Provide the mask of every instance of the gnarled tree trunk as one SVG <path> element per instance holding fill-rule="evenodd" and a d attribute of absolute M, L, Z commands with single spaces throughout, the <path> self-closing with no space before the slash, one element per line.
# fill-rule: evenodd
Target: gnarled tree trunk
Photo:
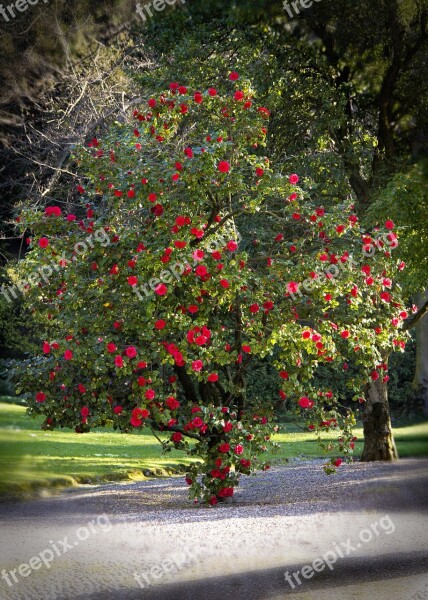
<path fill-rule="evenodd" d="M 372 381 L 368 384 L 366 394 L 366 403 L 363 417 L 364 439 L 364 448 L 361 460 L 366 462 L 377 461 L 393 461 L 398 459 L 398 456 L 393 436 L 389 410 L 387 384 L 382 382 L 381 377 L 376 381 Z"/>

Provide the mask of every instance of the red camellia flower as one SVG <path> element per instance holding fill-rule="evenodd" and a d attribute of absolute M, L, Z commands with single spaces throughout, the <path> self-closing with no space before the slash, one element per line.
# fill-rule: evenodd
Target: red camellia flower
<path fill-rule="evenodd" d="M 339 458 L 335 460 L 334 461 L 333 463 L 335 467 L 339 467 L 342 463 L 343 462 L 342 459 Z"/>
<path fill-rule="evenodd" d="M 208 375 L 207 380 L 210 382 L 214 382 L 218 381 L 219 377 L 218 374 L 214 373 L 212 373 Z"/>
<path fill-rule="evenodd" d="M 212 506 L 216 505 L 218 502 L 218 500 L 216 496 L 211 496 L 209 500 L 209 505 Z"/>
<path fill-rule="evenodd" d="M 90 411 L 88 407 L 87 406 L 83 406 L 85 407 L 82 407 L 80 413 L 83 418 L 85 418 L 89 416 Z"/>
<path fill-rule="evenodd" d="M 228 487 L 226 488 L 221 488 L 218 493 L 218 496 L 221 497 L 232 497 L 234 492 L 234 491 L 233 487 Z"/>
<path fill-rule="evenodd" d="M 238 244 L 236 243 L 237 242 L 232 240 L 228 242 L 226 246 L 229 251 L 234 251 L 238 248 Z"/>
<path fill-rule="evenodd" d="M 40 247 L 43 248 L 47 248 L 49 246 L 49 242 L 48 238 L 44 237 L 42 237 L 41 239 L 40 237 L 39 243 L 38 241 Z"/>
<path fill-rule="evenodd" d="M 244 98 L 244 93 L 242 91 L 238 90 L 239 91 L 236 91 L 234 95 L 234 99 L 237 101 L 242 101 Z"/>
<path fill-rule="evenodd" d="M 125 353 L 129 358 L 133 358 L 137 355 L 137 351 L 135 347 L 136 346 L 130 346 L 126 348 Z"/>
<path fill-rule="evenodd" d="M 218 167 L 217 167 L 220 172 L 225 173 L 229 172 L 230 168 L 230 164 L 226 161 L 224 160 L 219 162 Z"/>
<path fill-rule="evenodd" d="M 174 443 L 178 443 L 182 441 L 183 437 L 183 435 L 179 432 L 174 432 L 171 437 L 171 439 Z"/>
<path fill-rule="evenodd" d="M 235 71 L 231 71 L 233 72 L 229 73 L 229 78 L 231 81 L 235 81 L 239 79 L 239 74 Z"/>
<path fill-rule="evenodd" d="M 145 398 L 149 400 L 153 400 L 155 397 L 155 391 L 152 389 L 147 389 L 145 393 Z"/>
<path fill-rule="evenodd" d="M 107 351 L 110 353 L 114 353 L 117 349 L 116 345 L 113 343 L 108 343 L 107 346 Z"/>
<path fill-rule="evenodd" d="M 166 399 L 165 404 L 170 410 L 177 410 L 180 406 L 180 404 L 175 397 L 171 396 Z"/>
<path fill-rule="evenodd" d="M 192 370 L 196 372 L 200 372 L 202 370 L 203 366 L 203 364 L 201 360 L 197 360 L 192 362 Z"/>
<path fill-rule="evenodd" d="M 284 371 L 280 371 L 279 374 L 280 377 L 285 380 L 289 378 L 289 376 L 288 372 Z"/>
<path fill-rule="evenodd" d="M 53 207 L 47 207 L 45 210 L 46 217 L 47 216 L 57 216 L 57 217 L 61 216 L 62 212 L 60 208 L 61 207 L 55 206 Z"/>
<path fill-rule="evenodd" d="M 314 404 L 313 401 L 306 397 L 301 397 L 298 402 L 298 403 L 300 407 L 305 409 L 308 408 L 312 408 L 313 404 Z"/>
<path fill-rule="evenodd" d="M 199 104 L 202 103 L 203 99 L 203 97 L 201 93 L 199 92 L 195 92 L 194 97 L 194 99 L 195 103 Z"/>
<path fill-rule="evenodd" d="M 113 412 L 116 414 L 121 414 L 123 411 L 123 407 L 118 405 L 114 407 Z"/>
<path fill-rule="evenodd" d="M 385 227 L 390 230 L 394 229 L 395 225 L 393 221 L 391 220 L 387 220 L 385 223 Z"/>
<path fill-rule="evenodd" d="M 343 330 L 340 334 L 343 339 L 347 339 L 349 337 L 350 333 L 348 330 Z"/>
<path fill-rule="evenodd" d="M 166 321 L 162 319 L 155 321 L 155 328 L 159 330 L 162 330 L 166 325 Z"/>
<path fill-rule="evenodd" d="M 289 182 L 293 185 L 297 184 L 299 181 L 299 176 L 296 174 L 291 174 L 289 178 Z"/>
<path fill-rule="evenodd" d="M 218 447 L 218 451 L 221 453 L 225 453 L 229 452 L 230 448 L 230 445 L 227 443 L 223 443 Z"/>
<path fill-rule="evenodd" d="M 258 177 L 262 177 L 264 174 L 264 169 L 259 167 L 257 168 L 256 169 L 256 174 Z"/>
<path fill-rule="evenodd" d="M 116 367 L 121 368 L 123 367 L 123 360 L 122 356 L 118 355 L 117 355 L 114 360 L 115 364 Z"/>
<path fill-rule="evenodd" d="M 286 287 L 288 293 L 293 294 L 297 293 L 299 288 L 299 284 L 296 282 L 292 281 L 287 284 Z"/>
<path fill-rule="evenodd" d="M 46 396 L 44 392 L 38 392 L 36 395 L 36 401 L 40 403 L 45 401 L 46 400 Z"/>
<path fill-rule="evenodd" d="M 208 89 L 208 93 L 211 97 L 215 97 L 217 95 L 217 91 L 216 89 L 211 87 L 211 88 Z"/>
<path fill-rule="evenodd" d="M 161 283 L 162 284 L 158 284 L 155 289 L 155 293 L 160 296 L 163 296 L 167 294 L 167 287 L 165 284 Z"/>
<path fill-rule="evenodd" d="M 221 286 L 225 289 L 226 289 L 230 286 L 229 282 L 225 279 L 221 279 L 223 280 L 219 280 L 221 281 L 219 282 Z"/>
<path fill-rule="evenodd" d="M 42 349 L 44 354 L 48 354 L 50 352 L 51 348 L 50 344 L 46 342 L 44 342 Z"/>
<path fill-rule="evenodd" d="M 233 452 L 237 455 L 241 455 L 243 453 L 244 449 L 242 445 L 240 444 L 238 444 L 233 450 Z"/>
<path fill-rule="evenodd" d="M 138 278 L 135 276 L 129 276 L 127 279 L 128 283 L 133 287 L 137 285 L 138 283 Z"/>
<path fill-rule="evenodd" d="M 71 360 L 73 358 L 73 354 L 71 350 L 66 350 L 64 354 L 64 359 L 67 360 Z"/>

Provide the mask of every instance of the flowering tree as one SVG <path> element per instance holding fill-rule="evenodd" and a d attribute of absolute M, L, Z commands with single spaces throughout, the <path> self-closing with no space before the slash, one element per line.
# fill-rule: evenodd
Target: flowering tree
<path fill-rule="evenodd" d="M 250 84 L 233 71 L 221 92 L 214 88 L 192 92 L 175 82 L 166 93 L 149 99 L 147 108 L 133 112 L 134 123 L 116 126 L 75 154 L 84 178 L 77 189 L 83 201 L 74 214 L 64 215 L 59 206 L 23 210 L 20 226 L 33 232 L 30 249 L 19 268 L 25 284 L 25 300 L 47 330 L 40 356 L 26 361 L 16 372 L 32 413 L 45 415 L 45 429 L 68 425 L 81 434 L 110 423 L 123 432 L 148 427 L 167 434 L 164 449 L 178 448 L 203 460 L 190 467 L 186 478 L 193 498 L 213 504 L 232 494 L 241 474 L 268 467 L 262 457 L 276 429 L 269 398 L 262 405 L 250 405 L 246 399 L 246 374 L 254 357 L 272 356 L 278 371 L 278 394 L 283 400 L 288 395 L 316 434 L 337 428 L 338 441 L 325 446 L 343 455 L 352 455 L 354 416 L 330 390 L 315 389 L 312 380 L 320 364 L 339 371 L 346 387 L 355 390 L 355 401 L 365 402 L 360 390 L 368 379 L 385 378 L 381 349 L 405 346 L 399 327 L 407 316 L 392 277 L 399 266 L 390 249 L 396 244 L 392 221 L 371 235 L 362 230 L 350 205 L 327 211 L 298 186 L 299 176 L 277 170 L 263 154 L 269 110 L 256 104 Z M 51 270 L 43 281 L 30 280 L 36 266 Z M 324 466 L 329 473 L 342 462 L 338 457 Z"/>

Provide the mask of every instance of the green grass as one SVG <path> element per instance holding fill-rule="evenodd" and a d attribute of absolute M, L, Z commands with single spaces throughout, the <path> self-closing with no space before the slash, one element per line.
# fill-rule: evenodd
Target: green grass
<path fill-rule="evenodd" d="M 41 418 L 33 419 L 27 416 L 24 407 L 0 402 L 0 494 L 4 492 L 21 494 L 49 487 L 74 485 L 78 483 L 93 483 L 167 475 L 184 469 L 192 460 L 183 453 L 175 451 L 170 454 L 162 454 L 159 442 L 147 431 L 132 434 L 121 434 L 108 429 L 96 431 L 86 435 L 79 435 L 70 430 L 44 431 L 40 430 Z M 309 458 L 330 457 L 334 454 L 323 454 L 312 433 L 302 431 L 295 425 L 286 425 L 274 438 L 280 445 L 279 453 L 266 455 L 273 463 L 281 463 L 292 457 Z M 395 428 L 394 433 L 400 457 L 428 456 L 428 421 Z M 362 428 L 356 428 L 355 435 L 359 438 L 354 449 L 356 458 L 361 454 L 363 443 Z M 338 435 L 333 432 L 325 434 L 324 439 L 334 439 Z"/>

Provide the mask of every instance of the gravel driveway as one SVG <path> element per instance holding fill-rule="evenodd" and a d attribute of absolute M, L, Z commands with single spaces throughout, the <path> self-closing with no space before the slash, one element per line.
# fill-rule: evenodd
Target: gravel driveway
<path fill-rule="evenodd" d="M 0 600 L 123 600 L 127 599 L 176 600 L 279 600 L 292 596 L 294 600 L 417 600 L 428 599 L 427 525 L 428 459 L 405 459 L 393 464 L 380 463 L 341 465 L 338 476 L 324 476 L 320 461 L 296 462 L 244 479 L 233 503 L 210 508 L 193 506 L 187 498 L 187 488 L 182 477 L 133 483 L 86 486 L 66 491 L 59 495 L 26 502 L 0 504 L 1 534 L 0 561 L 2 572 L 0 583 Z"/>

